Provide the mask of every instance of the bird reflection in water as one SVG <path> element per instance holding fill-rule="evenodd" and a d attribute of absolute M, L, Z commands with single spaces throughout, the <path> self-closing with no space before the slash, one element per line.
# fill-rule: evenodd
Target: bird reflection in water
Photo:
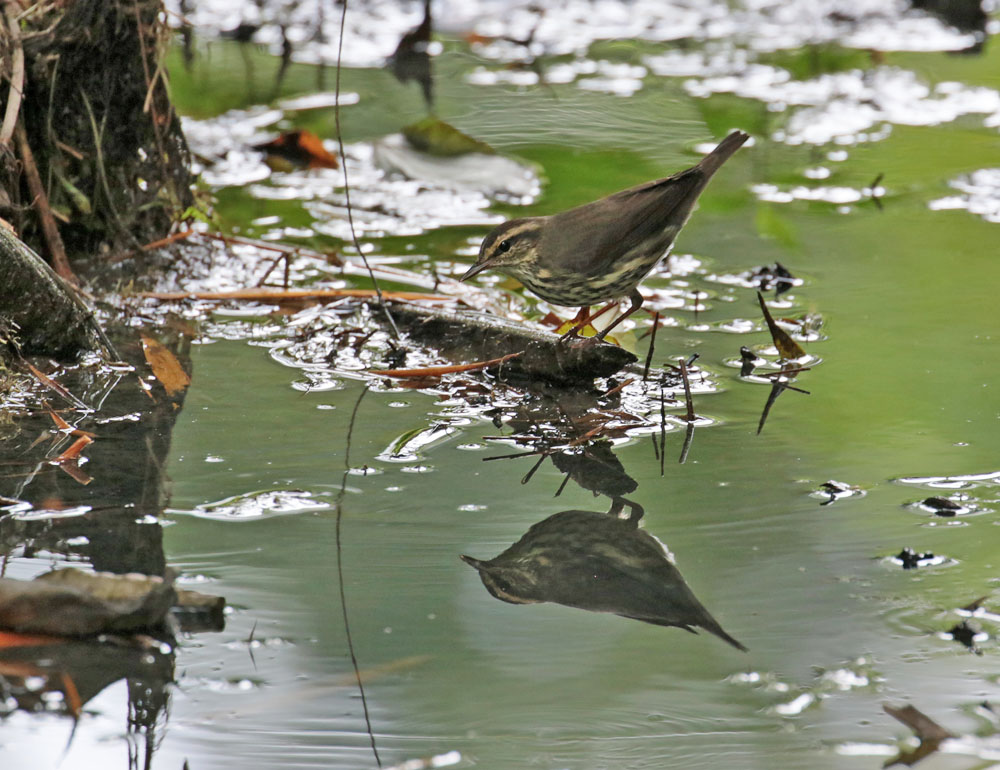
<path fill-rule="evenodd" d="M 701 628 L 743 651 L 747 649 L 724 630 L 695 596 L 674 564 L 672 556 L 663 543 L 638 526 L 644 512 L 640 505 L 617 497 L 608 513 L 577 510 L 562 511 L 532 526 L 522 538 L 494 559 L 484 561 L 465 555 L 460 558 L 476 569 L 488 591 L 496 598 L 515 604 L 550 602 L 597 612 L 606 612 L 661 626 L 676 626 L 696 634 L 695 628 Z"/>

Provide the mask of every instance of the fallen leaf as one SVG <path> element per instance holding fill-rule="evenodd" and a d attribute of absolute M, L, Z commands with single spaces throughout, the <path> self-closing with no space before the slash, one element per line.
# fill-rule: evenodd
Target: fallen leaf
<path fill-rule="evenodd" d="M 254 149 L 265 152 L 272 159 L 277 158 L 305 168 L 327 168 L 334 169 L 339 168 L 338 158 L 326 150 L 321 139 L 313 133 L 307 130 L 297 130 L 284 133 L 269 142 L 255 146 Z"/>
<path fill-rule="evenodd" d="M 805 352 L 801 347 L 789 334 L 776 324 L 767 307 L 762 295 L 759 291 L 757 294 L 758 300 L 773 341 L 781 357 L 787 359 L 796 359 L 806 356 Z"/>
<path fill-rule="evenodd" d="M 468 135 L 438 118 L 428 117 L 418 122 L 402 128 L 403 135 L 413 148 L 432 155 L 447 157 L 457 156 L 475 152 L 493 155 L 496 151 L 487 144 Z"/>
<path fill-rule="evenodd" d="M 54 464 L 58 464 L 77 461 L 82 450 L 94 440 L 85 435 L 79 437 L 70 447 L 57 457 L 49 461 Z"/>
<path fill-rule="evenodd" d="M 154 375 L 164 388 L 168 396 L 172 397 L 176 394 L 185 391 L 190 383 L 190 377 L 184 370 L 174 354 L 153 338 L 141 336 L 144 356 Z"/>

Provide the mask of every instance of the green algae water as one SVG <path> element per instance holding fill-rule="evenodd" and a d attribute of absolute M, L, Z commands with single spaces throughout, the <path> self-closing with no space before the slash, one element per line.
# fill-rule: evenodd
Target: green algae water
<path fill-rule="evenodd" d="M 625 392 L 605 449 L 632 482 L 625 496 L 645 509 L 642 527 L 666 545 L 691 593 L 747 653 L 716 638 L 549 602 L 523 605 L 497 601 L 460 555 L 491 560 L 548 517 L 565 510 L 609 511 L 609 498 L 541 455 L 488 461 L 537 446 L 517 438 L 541 429 L 509 419 L 519 395 L 485 374 L 471 384 L 412 388 L 366 377 L 365 369 L 387 367 L 384 329 L 362 343 L 370 319 L 319 307 L 281 315 L 271 307 L 188 310 L 201 324 L 190 355 L 193 379 L 171 437 L 164 551 L 187 582 L 228 599 L 226 629 L 180 640 L 168 715 L 156 735 L 151 766 L 171 768 L 373 768 L 373 742 L 384 766 L 437 755 L 461 768 L 874 768 L 893 758 L 910 732 L 882 709 L 911 703 L 952 732 L 982 739 L 940 748 L 921 767 L 968 769 L 996 761 L 1000 592 L 1000 407 L 996 379 L 1000 227 L 1000 70 L 995 33 L 977 54 L 891 50 L 876 56 L 849 41 L 793 46 L 743 59 L 717 42 L 598 41 L 576 54 L 538 58 L 534 79 L 470 43 L 448 37 L 434 59 L 436 115 L 515 161 L 538 180 L 535 193 L 506 196 L 408 181 L 375 165 L 373 146 L 427 114 L 420 91 L 376 66 L 343 70 L 341 115 L 361 245 L 374 266 L 401 268 L 427 279 L 462 275 L 491 225 L 507 217 L 551 213 L 684 168 L 734 127 L 755 137 L 715 177 L 662 269 L 643 284 L 649 310 L 662 313 L 652 361 L 654 376 L 693 354 L 710 387 L 693 398 L 698 418 L 683 464 L 684 408 L 671 401 L 669 428 L 661 436 L 657 387 Z M 251 145 L 294 127 L 334 137 L 331 106 L 295 110 L 282 101 L 316 91 L 316 68 L 293 63 L 274 94 L 277 58 L 217 40 L 200 44 L 191 70 L 172 55 L 172 84 L 224 231 L 357 257 L 345 233 L 340 171 L 267 172 Z M 796 278 L 788 292 L 765 292 L 774 316 L 791 320 L 811 362 L 762 416 L 773 386 L 764 376 L 740 377 L 740 347 L 775 358 L 757 303 L 755 269 L 778 262 Z M 89 702 L 61 768 L 132 766 L 124 733 L 125 683 L 120 682 Z M 7 719 L 0 749 L 17 766 L 56 766 L 66 743 L 67 723 L 19 714 Z M 303 258 L 291 266 L 295 285 L 371 286 L 364 274 Z M 535 321 L 549 310 L 495 277 L 480 283 L 497 309 Z M 202 288 L 252 282 L 267 262 L 258 253 L 190 280 Z M 546 395 L 588 430 L 608 416 L 567 390 Z M 643 312 L 620 341 L 645 358 L 651 318 Z M 360 698 L 341 603 L 341 576 L 351 641 L 365 690 Z M 413 350 L 402 366 L 440 363 L 429 349 Z"/>

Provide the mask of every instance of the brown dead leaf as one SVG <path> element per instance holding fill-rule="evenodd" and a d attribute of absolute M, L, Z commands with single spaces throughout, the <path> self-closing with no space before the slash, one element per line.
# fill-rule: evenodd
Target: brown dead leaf
<path fill-rule="evenodd" d="M 175 355 L 155 339 L 145 336 L 141 337 L 144 355 L 154 375 L 164 388 L 168 396 L 172 397 L 177 394 L 184 392 L 190 383 L 190 378 L 181 366 Z"/>
<path fill-rule="evenodd" d="M 86 436 L 92 439 L 96 437 L 96 434 L 76 428 L 68 424 L 58 413 L 53 410 L 43 401 L 47 411 L 56 426 L 56 430 L 75 436 Z"/>
<path fill-rule="evenodd" d="M 78 438 L 70 447 L 57 457 L 49 462 L 59 464 L 73 462 L 77 461 L 82 450 L 94 440 L 88 436 L 84 435 Z"/>
<path fill-rule="evenodd" d="M 80 466 L 73 462 L 57 463 L 57 467 L 71 477 L 78 483 L 83 486 L 89 485 L 93 480 Z"/>
<path fill-rule="evenodd" d="M 787 359 L 796 359 L 806 356 L 805 352 L 797 342 L 784 330 L 776 324 L 767 307 L 762 295 L 759 291 L 757 294 L 758 300 L 773 341 L 781 357 Z"/>
<path fill-rule="evenodd" d="M 59 431 L 71 432 L 72 428 L 62 417 L 50 409 L 48 409 L 48 413 Z"/>

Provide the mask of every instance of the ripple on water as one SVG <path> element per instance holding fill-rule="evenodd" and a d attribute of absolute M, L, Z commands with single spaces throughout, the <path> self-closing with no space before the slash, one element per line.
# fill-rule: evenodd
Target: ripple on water
<path fill-rule="evenodd" d="M 319 511 L 330 508 L 330 503 L 314 499 L 312 493 L 304 490 L 263 490 L 230 497 L 214 502 L 201 504 L 192 509 L 183 509 L 169 508 L 166 512 L 172 515 L 183 514 L 204 518 L 231 521 L 240 521 L 260 518 L 268 516 L 294 514 Z"/>
<path fill-rule="evenodd" d="M 925 486 L 931 489 L 971 489 L 984 486 L 993 487 L 1000 487 L 1000 471 L 985 472 L 947 476 L 901 477 L 893 480 L 897 483 L 909 485 Z"/>

